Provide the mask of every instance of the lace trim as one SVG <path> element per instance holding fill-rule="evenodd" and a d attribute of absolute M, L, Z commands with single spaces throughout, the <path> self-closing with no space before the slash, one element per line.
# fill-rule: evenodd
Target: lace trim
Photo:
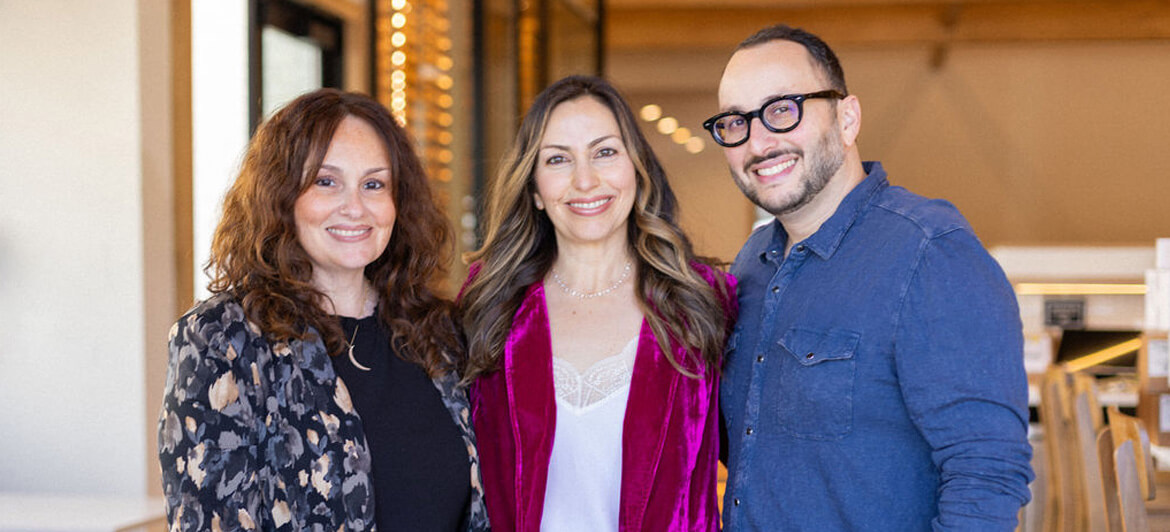
<path fill-rule="evenodd" d="M 604 400 L 631 382 L 633 365 L 637 349 L 638 337 L 634 337 L 619 353 L 597 361 L 582 374 L 569 362 L 554 356 L 553 363 L 554 388 L 558 399 L 577 409 L 581 409 Z"/>

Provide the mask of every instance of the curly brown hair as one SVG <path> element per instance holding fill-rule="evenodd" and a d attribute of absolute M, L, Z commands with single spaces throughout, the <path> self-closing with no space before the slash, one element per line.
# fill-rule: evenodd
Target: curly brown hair
<path fill-rule="evenodd" d="M 210 260 L 204 269 L 212 279 L 208 289 L 214 293 L 228 292 L 242 303 L 248 318 L 272 341 L 312 339 L 311 330 L 318 331 L 332 356 L 342 352 L 345 342 L 338 320 L 324 311 L 320 303 L 327 297 L 311 283 L 312 263 L 297 237 L 293 206 L 319 170 L 336 129 L 345 117 L 352 116 L 369 123 L 381 136 L 391 160 L 391 188 L 398 217 L 390 241 L 381 255 L 364 269 L 378 295 L 378 317 L 391 333 L 391 341 L 399 356 L 424 368 L 433 377 L 452 371 L 464 348 L 453 323 L 451 302 L 439 296 L 436 283 L 442 278 L 451 257 L 452 230 L 432 194 L 425 172 L 408 136 L 381 104 L 364 95 L 323 88 L 300 96 L 275 113 L 258 128 L 249 144 L 240 172 L 224 199 L 223 214 L 213 238 Z"/>

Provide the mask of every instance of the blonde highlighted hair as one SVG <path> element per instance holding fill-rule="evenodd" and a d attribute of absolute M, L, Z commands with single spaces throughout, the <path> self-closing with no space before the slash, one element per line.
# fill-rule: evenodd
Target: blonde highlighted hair
<path fill-rule="evenodd" d="M 478 272 L 466 285 L 457 303 L 457 318 L 465 330 L 468 356 L 462 372 L 465 383 L 496 370 L 516 312 L 529 286 L 544 279 L 556 258 L 557 248 L 553 226 L 545 211 L 536 209 L 534 172 L 541 142 L 551 113 L 560 104 L 580 98 L 594 98 L 612 111 L 637 174 L 635 200 L 627 226 L 629 250 L 637 263 L 635 286 L 640 306 L 662 350 L 676 369 L 692 378 L 709 368 L 717 371 L 729 320 L 722 302 L 729 295 L 721 274 L 713 287 L 692 267 L 697 263 L 713 266 L 715 262 L 695 255 L 691 243 L 677 224 L 677 201 L 660 164 L 635 122 L 634 114 L 614 87 L 598 77 L 571 76 L 556 82 L 540 93 L 524 118 L 511 149 L 489 189 L 485 204 L 483 247 L 465 256 L 465 260 L 477 264 Z M 680 360 L 674 356 L 671 341 L 685 348 L 686 354 Z"/>

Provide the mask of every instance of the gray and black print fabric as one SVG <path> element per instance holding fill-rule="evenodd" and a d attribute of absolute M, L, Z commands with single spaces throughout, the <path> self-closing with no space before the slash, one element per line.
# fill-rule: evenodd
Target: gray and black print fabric
<path fill-rule="evenodd" d="M 374 509 L 370 475 L 370 458 L 361 423 L 343 381 L 336 377 L 324 345 L 319 340 L 270 343 L 256 326 L 246 320 L 241 304 L 221 293 L 199 304 L 177 321 L 170 333 L 170 360 L 159 427 L 159 447 L 164 493 L 172 530 L 373 530 Z M 435 382 L 467 445 L 471 464 L 472 504 L 468 511 L 469 530 L 488 530 L 466 394 L 455 386 L 456 376 L 450 375 Z"/>

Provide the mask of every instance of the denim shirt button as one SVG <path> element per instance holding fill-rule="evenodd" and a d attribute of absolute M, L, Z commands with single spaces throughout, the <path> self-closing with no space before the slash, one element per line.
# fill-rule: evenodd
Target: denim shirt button
<path fill-rule="evenodd" d="M 810 360 L 814 359 L 815 355 L 815 354 L 811 352 L 807 354 L 806 354 L 805 358 L 809 360 Z"/>
<path fill-rule="evenodd" d="M 734 506 L 738 506 L 740 505 L 740 501 L 738 498 L 734 498 L 733 500 L 733 504 Z"/>
<path fill-rule="evenodd" d="M 780 291 L 780 287 L 778 286 L 773 286 L 771 290 L 774 294 L 779 292 Z"/>
<path fill-rule="evenodd" d="M 759 362 L 763 362 L 764 358 L 764 356 L 762 355 L 757 355 L 756 361 Z"/>
<path fill-rule="evenodd" d="M 749 435 L 753 434 L 753 429 L 749 427 L 747 427 L 745 432 L 748 436 Z"/>
<path fill-rule="evenodd" d="M 806 247 L 806 246 L 802 244 L 796 246 L 796 251 L 802 253 L 805 251 Z"/>

